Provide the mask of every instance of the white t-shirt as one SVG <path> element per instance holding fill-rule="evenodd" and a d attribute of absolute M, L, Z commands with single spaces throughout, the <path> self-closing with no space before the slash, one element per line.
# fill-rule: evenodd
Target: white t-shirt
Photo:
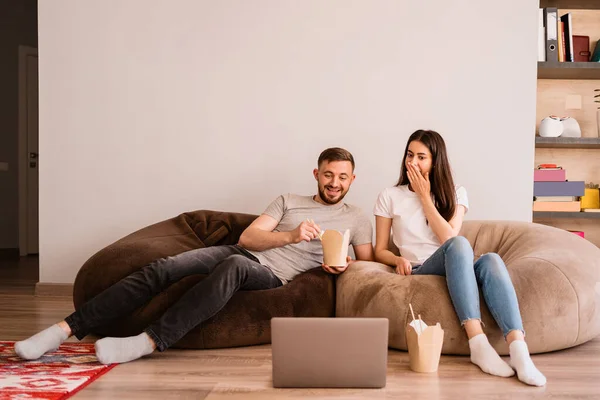
<path fill-rule="evenodd" d="M 384 189 L 379 195 L 374 208 L 374 215 L 392 219 L 392 236 L 393 242 L 398 248 L 402 256 L 410 261 L 413 266 L 420 265 L 426 260 L 442 245 L 435 234 L 427 223 L 424 211 L 418 194 L 409 190 L 408 185 L 403 185 Z M 465 206 L 465 214 L 469 207 L 466 189 L 461 186 L 456 186 L 457 204 Z"/>

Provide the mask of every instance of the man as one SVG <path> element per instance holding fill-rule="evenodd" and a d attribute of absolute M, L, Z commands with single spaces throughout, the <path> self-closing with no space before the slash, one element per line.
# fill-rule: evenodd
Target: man
<path fill-rule="evenodd" d="M 300 273 L 321 265 L 330 274 L 340 274 L 348 267 L 331 267 L 323 264 L 322 246 L 318 238 L 322 227 L 341 231 L 350 230 L 350 241 L 358 260 L 373 260 L 372 227 L 370 220 L 360 209 L 342 202 L 355 178 L 353 156 L 346 149 L 330 148 L 322 152 L 318 160 L 318 168 L 312 172 L 318 183 L 318 193 L 313 196 L 281 195 L 241 234 L 238 245 L 216 246 L 188 251 L 178 255 L 157 260 L 125 278 L 96 296 L 64 320 L 15 345 L 15 352 L 24 359 L 37 359 L 46 352 L 54 350 L 72 334 L 81 340 L 93 328 L 108 323 L 113 319 L 130 313 L 147 302 L 167 287 L 189 275 L 204 274 L 209 275 L 191 288 L 157 320 L 139 335 L 125 338 L 104 338 L 95 343 L 97 359 L 104 364 L 128 362 L 151 353 L 156 349 L 163 351 L 178 341 L 189 331 L 221 310 L 238 290 L 262 290 L 275 288 L 287 283 Z"/>

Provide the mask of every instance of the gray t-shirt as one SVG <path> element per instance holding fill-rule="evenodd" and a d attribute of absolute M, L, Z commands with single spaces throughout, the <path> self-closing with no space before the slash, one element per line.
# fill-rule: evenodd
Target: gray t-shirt
<path fill-rule="evenodd" d="M 367 216 L 360 208 L 341 202 L 334 205 L 324 205 L 315 201 L 312 196 L 303 196 L 292 194 L 286 194 L 278 197 L 267 207 L 264 213 L 276 219 L 278 223 L 273 232 L 285 232 L 294 230 L 301 222 L 311 218 L 323 230 L 331 229 L 343 232 L 348 228 L 350 232 L 350 245 L 357 245 L 372 243 L 372 224 Z M 313 268 L 321 266 L 323 259 L 322 245 L 319 239 L 314 239 L 309 242 L 303 241 L 297 244 L 292 244 L 263 251 L 250 251 L 261 263 L 271 269 L 276 276 L 285 284 L 299 274 Z"/>

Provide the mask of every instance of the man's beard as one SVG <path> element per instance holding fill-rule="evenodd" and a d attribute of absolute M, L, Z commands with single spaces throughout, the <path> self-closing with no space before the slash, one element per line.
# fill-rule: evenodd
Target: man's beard
<path fill-rule="evenodd" d="M 345 196 L 347 192 L 348 191 L 344 192 L 342 188 L 340 191 L 340 196 L 335 200 L 330 200 L 326 195 L 325 191 L 326 187 L 322 188 L 319 185 L 319 196 L 323 202 L 332 205 L 339 203 Z"/>

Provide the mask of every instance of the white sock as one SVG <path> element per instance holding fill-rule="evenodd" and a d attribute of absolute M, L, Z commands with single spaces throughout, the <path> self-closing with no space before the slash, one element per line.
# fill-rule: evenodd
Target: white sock
<path fill-rule="evenodd" d="M 122 363 L 132 361 L 151 353 L 154 351 L 150 337 L 144 332 L 136 336 L 121 338 L 115 338 L 109 337 L 98 340 L 95 344 L 96 356 L 102 364 Z"/>
<path fill-rule="evenodd" d="M 522 340 L 515 340 L 509 345 L 510 361 L 511 365 L 516 369 L 518 378 L 521 381 L 529 385 L 536 386 L 544 386 L 546 383 L 546 377 L 536 368 L 531 359 L 526 342 Z"/>
<path fill-rule="evenodd" d="M 485 334 L 480 334 L 469 339 L 469 344 L 471 355 L 471 362 L 480 367 L 481 370 L 489 374 L 504 377 L 509 377 L 514 375 L 514 371 L 498 354 L 489 342 Z"/>
<path fill-rule="evenodd" d="M 59 326 L 55 324 L 23 341 L 16 342 L 14 348 L 18 356 L 24 359 L 31 360 L 38 359 L 44 354 L 51 351 L 55 351 L 68 337 L 67 333 Z"/>

